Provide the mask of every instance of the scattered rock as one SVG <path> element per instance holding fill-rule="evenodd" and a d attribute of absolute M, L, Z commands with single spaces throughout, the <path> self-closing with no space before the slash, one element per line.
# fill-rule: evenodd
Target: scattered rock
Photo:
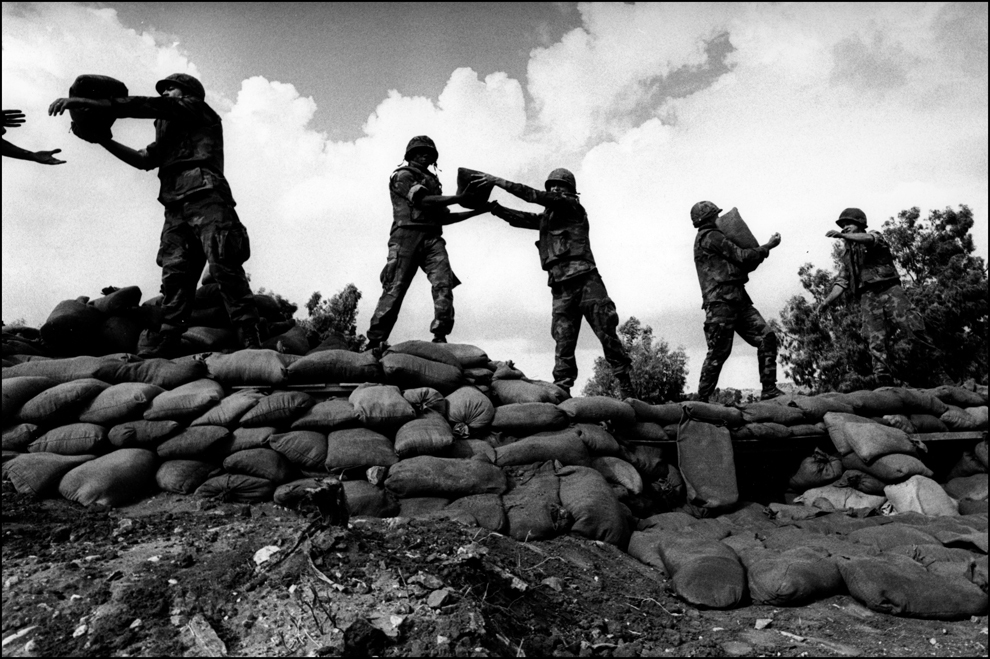
<path fill-rule="evenodd" d="M 435 609 L 442 607 L 446 603 L 450 596 L 450 591 L 446 589 L 440 589 L 432 591 L 427 599 L 428 606 Z"/>

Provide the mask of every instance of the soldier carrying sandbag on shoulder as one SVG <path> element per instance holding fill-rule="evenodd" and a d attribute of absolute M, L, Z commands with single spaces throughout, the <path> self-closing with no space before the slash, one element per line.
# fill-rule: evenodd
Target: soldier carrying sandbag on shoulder
<path fill-rule="evenodd" d="M 162 268 L 163 322 L 149 349 L 140 355 L 146 357 L 173 357 L 177 355 L 181 336 L 187 327 L 192 311 L 197 281 L 207 263 L 218 286 L 242 348 L 259 348 L 258 313 L 243 267 L 250 254 L 248 234 L 234 209 L 235 203 L 224 173 L 223 134 L 220 116 L 205 102 L 205 88 L 195 77 L 180 72 L 156 82 L 157 97 L 132 96 L 104 99 L 75 97 L 57 99 L 50 106 L 49 115 L 60 115 L 67 110 L 81 109 L 94 114 L 118 118 L 143 118 L 155 120 L 156 140 L 143 149 L 136 150 L 114 141 L 108 133 L 90 138 L 123 162 L 142 170 L 157 169 L 161 185 L 158 199 L 165 206 L 165 220 L 157 262 Z"/>
<path fill-rule="evenodd" d="M 454 213 L 447 208 L 475 195 L 485 186 L 474 181 L 460 194 L 444 196 L 439 178 L 430 168 L 436 166 L 439 154 L 434 141 L 426 135 L 411 138 L 405 150 L 405 164 L 396 169 L 390 177 L 389 188 L 393 211 L 393 221 L 389 235 L 387 261 L 380 278 L 383 290 L 370 322 L 366 350 L 381 353 L 397 320 L 403 299 L 418 269 L 422 269 L 430 280 L 434 305 L 434 318 L 430 327 L 435 343 L 444 343 L 454 324 L 453 290 L 460 282 L 452 270 L 441 228 L 488 212 L 488 204 L 474 210 Z"/>
<path fill-rule="evenodd" d="M 847 208 L 842 211 L 836 223 L 841 229 L 826 232 L 827 237 L 843 241 L 841 256 L 841 268 L 830 292 L 816 309 L 819 314 L 847 291 L 860 306 L 862 326 L 872 360 L 874 387 L 894 385 L 891 369 L 891 352 L 886 344 L 890 338 L 887 326 L 888 322 L 902 330 L 904 339 L 913 353 L 923 346 L 934 348 L 927 336 L 924 320 L 906 296 L 888 243 L 880 232 L 867 230 L 867 216 L 860 208 Z M 949 381 L 940 366 L 935 366 L 935 380 Z"/>
<path fill-rule="evenodd" d="M 590 244 L 588 216 L 578 197 L 575 176 L 568 169 L 558 168 L 549 173 L 543 191 L 485 174 L 478 179 L 494 185 L 525 201 L 544 207 L 544 212 L 539 214 L 509 209 L 495 203 L 491 212 L 514 227 L 539 231 L 538 249 L 542 268 L 547 272 L 553 299 L 551 332 L 556 344 L 553 374 L 554 383 L 568 392 L 575 382 L 578 372 L 575 354 L 582 316 L 588 321 L 602 345 L 605 358 L 619 386 L 619 396 L 623 399 L 636 396 L 629 374 L 631 361 L 617 334 L 618 314 L 597 267 Z"/>
<path fill-rule="evenodd" d="M 715 391 L 721 369 L 731 352 L 733 337 L 736 332 L 750 345 L 756 346 L 763 400 L 774 398 L 784 394 L 777 386 L 777 336 L 753 304 L 745 288 L 750 273 L 756 269 L 781 242 L 780 233 L 774 233 L 766 244 L 751 248 L 741 247 L 728 238 L 716 223 L 721 209 L 709 201 L 700 201 L 693 206 L 690 214 L 692 223 L 698 231 L 694 245 L 694 258 L 703 298 L 703 308 L 706 314 L 704 328 L 708 350 L 701 372 L 697 395 L 698 400 L 707 401 Z"/>

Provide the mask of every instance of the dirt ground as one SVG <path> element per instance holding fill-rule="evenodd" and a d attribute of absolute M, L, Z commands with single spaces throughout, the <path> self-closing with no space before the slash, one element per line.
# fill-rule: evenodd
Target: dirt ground
<path fill-rule="evenodd" d="M 790 610 L 756 606 L 727 611 L 700 611 L 686 606 L 672 594 L 664 575 L 608 545 L 569 536 L 529 544 L 447 520 L 356 519 L 348 529 L 324 528 L 311 517 L 270 504 L 250 506 L 214 503 L 187 497 L 163 494 L 125 509 L 85 509 L 59 498 L 41 501 L 5 490 L 2 495 L 2 656 L 446 656 L 469 657 L 506 656 L 987 656 L 987 617 L 949 623 L 897 618 L 869 611 L 845 595 Z"/>

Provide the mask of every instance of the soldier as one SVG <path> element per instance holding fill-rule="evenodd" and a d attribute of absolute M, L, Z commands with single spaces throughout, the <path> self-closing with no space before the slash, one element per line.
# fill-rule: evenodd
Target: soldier
<path fill-rule="evenodd" d="M 11 158 L 31 161 L 47 165 L 55 165 L 64 164 L 65 161 L 55 158 L 54 154 L 60 153 L 60 149 L 45 151 L 32 152 L 10 143 L 6 139 L 2 139 L 2 156 Z M 1 134 L 5 134 L 7 128 L 15 128 L 21 126 L 25 121 L 25 115 L 19 110 L 3 110 L 3 125 Z"/>
<path fill-rule="evenodd" d="M 750 273 L 758 267 L 781 241 L 779 233 L 773 234 L 767 243 L 754 249 L 742 248 L 731 242 L 717 226 L 716 221 L 721 209 L 709 201 L 695 203 L 691 210 L 691 221 L 698 230 L 694 246 L 694 258 L 703 298 L 702 308 L 706 311 L 705 330 L 708 352 L 702 367 L 697 396 L 699 400 L 707 401 L 714 392 L 722 366 L 731 353 L 734 332 L 738 334 L 748 343 L 756 348 L 762 387 L 761 400 L 770 399 L 784 394 L 777 386 L 776 373 L 777 337 L 753 304 L 744 287 Z"/>
<path fill-rule="evenodd" d="M 826 237 L 843 240 L 840 272 L 829 294 L 816 308 L 819 313 L 847 291 L 859 302 L 863 329 L 866 336 L 872 361 L 875 386 L 888 386 L 893 384 L 890 354 L 887 348 L 887 321 L 901 328 L 912 350 L 916 349 L 916 343 L 927 344 L 924 321 L 904 294 L 889 246 L 881 233 L 867 230 L 867 216 L 859 208 L 847 208 L 841 212 L 837 224 L 842 230 L 829 230 Z"/>
<path fill-rule="evenodd" d="M 619 394 L 622 399 L 636 396 L 629 375 L 631 361 L 617 335 L 618 315 L 597 268 L 590 244 L 588 216 L 578 198 L 575 177 L 569 170 L 560 168 L 552 171 L 545 182 L 545 192 L 488 175 L 478 179 L 502 188 L 522 200 L 543 206 L 545 210 L 540 214 L 517 211 L 494 204 L 491 212 L 514 227 L 539 231 L 538 249 L 542 267 L 547 273 L 553 299 L 551 332 L 556 342 L 553 376 L 556 385 L 569 392 L 575 381 L 578 371 L 575 355 L 582 315 L 587 320 L 602 344 L 605 358 L 619 384 Z"/>
<path fill-rule="evenodd" d="M 371 320 L 366 350 L 381 352 L 397 319 L 403 299 L 419 267 L 425 272 L 431 284 L 434 303 L 434 319 L 430 327 L 435 343 L 444 343 L 454 324 L 454 313 L 452 289 L 461 283 L 451 269 L 441 228 L 488 212 L 487 206 L 471 211 L 452 213 L 447 207 L 460 202 L 479 191 L 484 186 L 474 181 L 461 195 L 443 196 L 439 178 L 428 168 L 437 164 L 438 152 L 432 139 L 426 136 L 418 136 L 411 139 L 406 148 L 404 159 L 407 163 L 392 172 L 389 187 L 393 211 L 393 221 L 390 232 L 387 261 L 380 277 L 383 291 Z"/>
<path fill-rule="evenodd" d="M 146 357 L 174 357 L 191 315 L 197 281 L 206 263 L 219 288 L 242 348 L 259 348 L 258 313 L 243 267 L 250 254 L 249 237 L 234 208 L 235 203 L 224 173 L 223 137 L 221 119 L 205 101 L 205 89 L 197 79 L 187 74 L 177 73 L 158 81 L 156 87 L 160 97 L 129 97 L 98 100 L 76 97 L 58 99 L 50 105 L 49 115 L 58 115 L 69 109 L 83 108 L 117 117 L 155 118 L 156 139 L 143 150 L 135 150 L 106 137 L 98 143 L 123 162 L 142 170 L 157 169 L 161 184 L 158 200 L 165 206 L 165 220 L 157 262 L 162 268 L 163 320 L 160 330 L 152 336 L 151 346 L 141 354 Z"/>

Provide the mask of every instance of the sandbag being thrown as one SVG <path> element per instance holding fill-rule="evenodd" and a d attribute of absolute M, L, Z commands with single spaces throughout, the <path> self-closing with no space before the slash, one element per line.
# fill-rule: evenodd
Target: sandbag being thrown
<path fill-rule="evenodd" d="M 493 465 L 474 460 L 464 460 L 426 456 L 417 456 L 399 462 L 391 467 L 385 483 L 385 488 L 400 498 L 423 496 L 446 496 L 454 498 L 477 494 L 502 494 L 506 489 L 506 478 L 502 470 Z"/>
<path fill-rule="evenodd" d="M 69 111 L 71 120 L 70 130 L 78 137 L 88 142 L 99 143 L 112 138 L 111 128 L 115 121 L 115 117 L 109 113 L 77 108 Z M 69 88 L 69 97 L 80 97 L 99 100 L 128 97 L 129 93 L 126 85 L 120 81 L 108 76 L 92 74 L 85 74 L 77 77 Z"/>

